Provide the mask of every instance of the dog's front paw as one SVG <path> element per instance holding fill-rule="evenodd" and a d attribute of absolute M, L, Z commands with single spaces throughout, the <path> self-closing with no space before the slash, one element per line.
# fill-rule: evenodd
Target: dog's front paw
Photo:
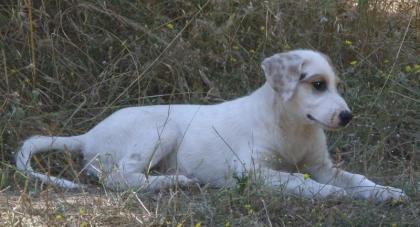
<path fill-rule="evenodd" d="M 177 176 L 176 176 L 175 180 L 181 185 L 187 186 L 188 185 L 193 185 L 197 183 L 198 181 L 197 179 L 193 178 L 189 178 L 183 175 L 179 175 Z"/>
<path fill-rule="evenodd" d="M 373 189 L 365 191 L 361 193 L 363 198 L 376 201 L 377 202 L 385 202 L 389 201 L 394 202 L 403 202 L 408 200 L 409 198 L 403 191 L 402 189 L 392 187 L 388 186 L 384 186 L 376 185 Z"/>
<path fill-rule="evenodd" d="M 316 195 L 321 198 L 330 198 L 337 199 L 347 197 L 347 192 L 342 188 L 330 185 L 323 185 L 323 186 Z"/>
<path fill-rule="evenodd" d="M 404 193 L 402 189 L 391 187 L 384 187 L 384 186 L 376 190 L 375 191 L 374 198 L 378 201 L 382 202 L 387 201 L 403 201 L 408 200 L 408 196 Z"/>

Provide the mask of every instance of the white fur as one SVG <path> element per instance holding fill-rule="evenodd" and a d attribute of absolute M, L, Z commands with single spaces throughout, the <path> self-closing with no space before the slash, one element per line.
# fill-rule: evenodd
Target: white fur
<path fill-rule="evenodd" d="M 333 166 L 328 154 L 324 129 L 340 128 L 339 112 L 350 110 L 336 89 L 337 78 L 326 57 L 320 53 L 308 50 L 297 50 L 275 55 L 264 60 L 262 64 L 267 80 L 265 84 L 250 95 L 230 101 L 214 105 L 163 105 L 126 108 L 116 112 L 83 135 L 71 137 L 53 137 L 37 136 L 26 140 L 16 157 L 17 168 L 45 182 L 68 188 L 80 187 L 81 185 L 62 179 L 47 176 L 33 171 L 29 164 L 31 155 L 36 153 L 53 149 L 75 151 L 81 151 L 84 157 L 86 171 L 103 179 L 106 186 L 116 190 L 123 190 L 129 188 L 142 188 L 155 189 L 177 183 L 185 185 L 196 181 L 216 187 L 233 186 L 238 182 L 234 176 L 252 175 L 268 186 L 284 189 L 286 193 L 313 198 L 324 198 L 330 196 L 342 197 L 348 195 L 359 198 L 381 201 L 406 198 L 402 190 L 373 183 L 364 176 L 337 169 Z M 315 92 L 311 82 L 315 78 L 321 78 L 327 82 L 328 90 L 324 92 Z M 149 169 L 159 170 L 162 174 L 149 175 Z M 312 179 L 308 179 L 302 173 L 309 173 Z M 303 72 L 306 77 L 298 79 Z M 314 119 L 307 118 L 310 114 Z"/>

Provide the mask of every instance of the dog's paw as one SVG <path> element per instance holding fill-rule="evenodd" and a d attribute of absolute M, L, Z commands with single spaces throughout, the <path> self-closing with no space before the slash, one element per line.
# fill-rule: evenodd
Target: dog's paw
<path fill-rule="evenodd" d="M 331 198 L 336 199 L 343 198 L 347 196 L 348 196 L 347 192 L 342 188 L 330 185 L 323 185 L 322 187 L 316 195 L 316 197 L 318 197 L 322 199 L 325 198 Z"/>
<path fill-rule="evenodd" d="M 391 187 L 382 187 L 379 189 L 375 190 L 374 198 L 378 201 L 381 202 L 389 201 L 398 203 L 399 202 L 403 202 L 408 200 L 409 198 L 403 191 L 402 189 Z"/>
<path fill-rule="evenodd" d="M 388 186 L 382 186 L 376 185 L 373 189 L 364 191 L 365 192 L 360 193 L 359 197 L 361 197 L 364 199 L 372 200 L 376 202 L 389 202 L 397 204 L 398 203 L 404 202 L 409 200 L 409 197 L 404 193 L 402 189 L 392 187 Z"/>
<path fill-rule="evenodd" d="M 179 175 L 175 178 L 178 184 L 179 183 L 181 185 L 187 186 L 188 185 L 193 185 L 198 182 L 198 180 L 193 178 L 189 178 L 183 175 Z"/>
<path fill-rule="evenodd" d="M 332 186 L 329 193 L 328 197 L 333 198 L 343 198 L 348 196 L 348 195 L 345 189 L 338 187 Z"/>

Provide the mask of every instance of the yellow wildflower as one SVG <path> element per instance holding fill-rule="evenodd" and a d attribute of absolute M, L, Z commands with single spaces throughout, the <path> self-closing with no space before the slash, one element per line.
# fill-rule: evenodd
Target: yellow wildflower
<path fill-rule="evenodd" d="M 86 211 L 83 207 L 79 209 L 79 214 L 83 216 L 84 215 L 86 214 Z"/>
<path fill-rule="evenodd" d="M 249 214 L 253 214 L 254 212 L 254 211 L 251 206 L 250 204 L 247 204 L 243 206 L 247 209 L 248 213 Z"/>
<path fill-rule="evenodd" d="M 391 205 L 396 206 L 394 205 L 398 205 L 404 202 L 402 199 L 392 199 L 391 201 Z"/>
<path fill-rule="evenodd" d="M 415 64 L 414 67 L 415 73 L 420 73 L 420 64 Z"/>
<path fill-rule="evenodd" d="M 399 226 L 395 223 L 392 223 L 391 226 L 392 227 L 396 227 Z"/>
<path fill-rule="evenodd" d="M 175 226 L 177 227 L 182 227 L 183 226 L 182 223 L 180 223 Z"/>
<path fill-rule="evenodd" d="M 353 66 L 357 64 L 358 62 L 355 60 L 354 60 L 350 62 L 350 65 L 354 65 Z"/>
<path fill-rule="evenodd" d="M 195 224 L 195 227 L 201 227 L 201 222 L 199 222 Z"/>
<path fill-rule="evenodd" d="M 406 65 L 404 68 L 405 72 L 408 73 L 412 72 L 413 70 L 411 66 L 410 65 Z"/>
<path fill-rule="evenodd" d="M 169 29 L 173 29 L 174 27 L 175 26 L 171 23 L 167 23 L 165 26 Z"/>
<path fill-rule="evenodd" d="M 230 57 L 229 59 L 232 63 L 236 63 L 237 61 L 237 59 L 233 57 Z"/>
<path fill-rule="evenodd" d="M 227 221 L 224 226 L 225 227 L 229 227 L 230 225 L 229 221 L 228 223 Z"/>
<path fill-rule="evenodd" d="M 351 46 L 353 44 L 352 41 L 348 40 L 345 40 L 344 43 L 349 46 Z"/>
<path fill-rule="evenodd" d="M 58 222 L 63 220 L 63 219 L 62 215 L 58 214 L 57 216 L 56 214 L 55 220 L 58 221 Z"/>
<path fill-rule="evenodd" d="M 87 227 L 88 225 L 88 223 L 84 221 L 80 223 L 80 227 Z"/>
<path fill-rule="evenodd" d="M 304 180 L 310 179 L 310 174 L 306 173 L 304 175 L 303 173 Z"/>

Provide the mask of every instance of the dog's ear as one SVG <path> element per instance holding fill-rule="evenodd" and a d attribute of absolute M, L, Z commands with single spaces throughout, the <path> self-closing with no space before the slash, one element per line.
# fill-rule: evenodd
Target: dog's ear
<path fill-rule="evenodd" d="M 302 73 L 302 67 L 304 63 L 304 60 L 296 54 L 286 53 L 279 53 L 267 58 L 263 60 L 261 66 L 265 74 L 266 79 L 269 84 L 274 90 L 280 94 L 284 101 L 289 100 L 293 95 Z"/>

